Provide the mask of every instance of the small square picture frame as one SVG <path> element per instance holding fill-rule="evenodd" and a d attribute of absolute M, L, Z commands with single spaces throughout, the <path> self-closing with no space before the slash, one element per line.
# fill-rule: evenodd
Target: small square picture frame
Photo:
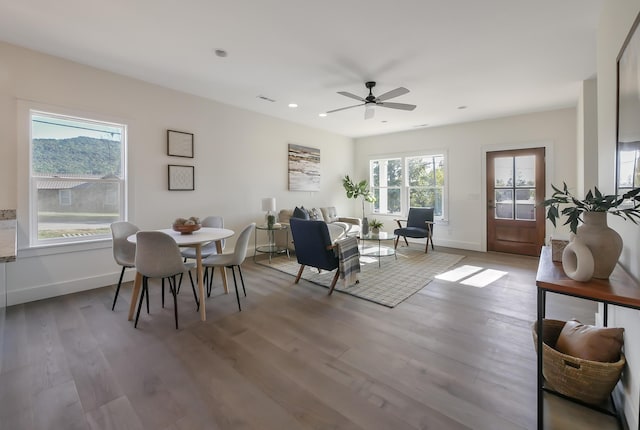
<path fill-rule="evenodd" d="M 188 158 L 194 158 L 194 134 L 172 130 L 167 130 L 167 154 L 170 156 L 174 156 Z"/>
<path fill-rule="evenodd" d="M 191 191 L 195 190 L 194 177 L 194 166 L 182 165 L 168 165 L 168 190 L 173 191 Z"/>

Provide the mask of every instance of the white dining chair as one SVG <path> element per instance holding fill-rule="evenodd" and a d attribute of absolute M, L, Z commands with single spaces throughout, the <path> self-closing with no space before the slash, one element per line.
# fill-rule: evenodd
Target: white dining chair
<path fill-rule="evenodd" d="M 235 270 L 237 266 L 245 298 L 247 296 L 241 269 L 241 265 L 246 257 L 248 245 L 251 234 L 255 229 L 255 223 L 251 223 L 245 227 L 239 235 L 235 245 L 233 253 L 213 254 L 202 261 L 203 267 L 221 267 L 223 271 L 226 268 L 231 268 L 233 276 L 239 312 L 241 310 L 240 300 Z M 211 282 L 211 278 L 208 280 Z M 210 290 L 210 286 L 207 288 Z"/>
<path fill-rule="evenodd" d="M 199 309 L 199 302 L 190 270 L 195 267 L 195 263 L 185 263 L 182 258 L 179 247 L 171 236 L 159 231 L 139 231 L 136 236 L 135 268 L 142 277 L 142 287 L 134 327 L 137 327 L 140 311 L 144 297 L 149 295 L 148 286 L 148 278 L 168 279 L 170 288 L 174 301 L 174 312 L 176 329 L 178 329 L 177 288 L 176 276 L 185 272 L 189 272 L 194 298 Z"/>
<path fill-rule="evenodd" d="M 126 269 L 135 267 L 135 257 L 136 245 L 128 241 L 127 237 L 137 233 L 140 229 L 135 225 L 125 221 L 121 221 L 119 222 L 115 222 L 110 225 L 112 236 L 113 257 L 117 264 L 123 267 L 122 268 L 112 306 L 112 310 L 114 310 L 123 278 Z"/>

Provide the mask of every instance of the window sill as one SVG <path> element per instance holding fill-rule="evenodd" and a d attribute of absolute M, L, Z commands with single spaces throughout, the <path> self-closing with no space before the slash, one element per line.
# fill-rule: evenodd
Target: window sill
<path fill-rule="evenodd" d="M 111 248 L 112 246 L 112 242 L 111 237 L 78 243 L 62 243 L 20 248 L 18 250 L 18 258 L 30 258 L 50 255 L 70 253 L 81 252 L 98 249 Z"/>

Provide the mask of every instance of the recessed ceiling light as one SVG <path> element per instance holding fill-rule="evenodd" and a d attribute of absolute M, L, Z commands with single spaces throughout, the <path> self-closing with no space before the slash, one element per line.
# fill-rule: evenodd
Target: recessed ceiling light
<path fill-rule="evenodd" d="M 386 123 L 389 121 L 385 120 L 382 120 L 381 123 Z"/>
<path fill-rule="evenodd" d="M 228 54 L 227 51 L 226 51 L 222 49 L 215 49 L 214 51 L 215 55 L 222 58 L 227 57 Z"/>
<path fill-rule="evenodd" d="M 429 125 L 428 123 L 424 123 L 424 124 L 415 125 L 414 128 L 418 128 L 430 126 Z"/>
<path fill-rule="evenodd" d="M 327 117 L 327 113 L 321 113 L 320 112 L 319 117 Z"/>
<path fill-rule="evenodd" d="M 297 108 L 298 106 L 298 104 L 294 103 L 289 103 L 288 106 L 290 108 Z"/>
<path fill-rule="evenodd" d="M 257 98 L 274 103 L 275 101 L 275 100 L 266 96 L 262 95 L 258 95 Z"/>
<path fill-rule="evenodd" d="M 462 110 L 467 108 L 467 106 L 463 105 L 461 106 L 459 106 L 456 108 Z"/>

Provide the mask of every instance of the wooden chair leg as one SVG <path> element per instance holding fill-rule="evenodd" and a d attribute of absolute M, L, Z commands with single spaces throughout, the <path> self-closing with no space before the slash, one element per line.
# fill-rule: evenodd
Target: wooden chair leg
<path fill-rule="evenodd" d="M 407 247 L 409 246 L 408 241 L 406 236 L 403 236 L 405 242 Z"/>
<path fill-rule="evenodd" d="M 397 249 L 398 241 L 399 243 L 400 236 L 396 236 L 396 239 L 394 245 L 394 249 Z"/>
<path fill-rule="evenodd" d="M 305 265 L 301 265 L 298 273 L 294 283 L 297 284 L 299 281 L 303 272 Z"/>
<path fill-rule="evenodd" d="M 335 274 L 329 289 L 328 295 L 331 295 L 334 289 L 338 279 L 340 272 L 339 270 L 336 270 L 336 274 Z"/>

